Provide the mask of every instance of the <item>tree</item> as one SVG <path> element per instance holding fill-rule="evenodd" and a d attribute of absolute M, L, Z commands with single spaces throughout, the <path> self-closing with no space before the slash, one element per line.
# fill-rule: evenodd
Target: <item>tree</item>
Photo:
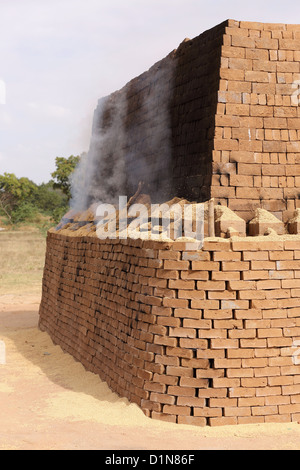
<path fill-rule="evenodd" d="M 14 221 L 14 211 L 18 205 L 27 202 L 36 190 L 37 186 L 32 181 L 27 178 L 22 178 L 18 179 L 15 174 L 9 173 L 4 173 L 4 175 L 0 175 L 0 208 L 4 214 L 8 217 L 9 221 L 13 223 Z"/>
<path fill-rule="evenodd" d="M 65 195 L 67 195 L 69 201 L 71 197 L 71 187 L 70 176 L 74 171 L 80 160 L 80 156 L 75 156 L 71 155 L 69 158 L 57 157 L 55 161 L 56 165 L 56 169 L 51 175 L 53 179 L 53 187 L 56 189 L 61 189 Z"/>

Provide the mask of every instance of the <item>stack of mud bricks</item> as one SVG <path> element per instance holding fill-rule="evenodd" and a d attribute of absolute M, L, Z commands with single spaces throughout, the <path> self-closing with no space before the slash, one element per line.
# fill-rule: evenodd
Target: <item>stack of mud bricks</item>
<path fill-rule="evenodd" d="M 140 406 L 147 416 L 177 423 L 212 426 L 251 423 L 300 421 L 300 366 L 297 362 L 297 342 L 300 338 L 300 242 L 296 237 L 280 238 L 276 241 L 258 238 L 236 238 L 229 240 L 205 240 L 202 250 L 186 251 L 186 243 L 131 240 L 100 240 L 92 236 L 81 237 L 61 235 L 49 232 L 48 238 L 42 302 L 40 312 L 40 329 L 48 332 L 54 341 L 84 365 L 86 369 L 100 375 L 115 392 Z"/>
<path fill-rule="evenodd" d="M 299 199 L 300 191 L 300 118 L 299 97 L 300 63 L 300 25 L 294 25 L 239 22 L 231 20 L 224 29 L 223 43 L 221 53 L 220 77 L 216 115 L 213 160 L 212 195 L 233 210 L 248 222 L 254 210 L 259 207 L 270 211 L 285 222 L 300 205 Z"/>

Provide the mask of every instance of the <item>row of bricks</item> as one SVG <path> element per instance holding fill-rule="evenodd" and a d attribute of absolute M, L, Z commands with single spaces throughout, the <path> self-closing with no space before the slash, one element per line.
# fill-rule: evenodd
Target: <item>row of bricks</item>
<path fill-rule="evenodd" d="M 274 143 L 279 141 L 286 142 L 293 141 L 295 142 L 299 140 L 300 131 L 295 129 L 252 129 L 238 128 L 220 127 L 216 129 L 215 138 L 219 141 L 223 139 L 238 139 L 241 141 L 249 141 L 249 137 L 252 140 L 263 141 L 263 149 L 264 153 L 273 153 L 271 163 L 278 163 L 278 154 L 282 154 L 286 153 L 286 146 L 280 147 L 277 142 L 277 147 L 272 148 L 270 142 Z M 287 164 L 287 159 L 283 162 Z M 259 164 L 261 162 L 257 161 L 255 162 Z M 277 157 L 277 161 L 275 160 L 275 156 Z"/>
<path fill-rule="evenodd" d="M 277 30 L 275 31 L 261 31 L 260 36 L 251 29 L 243 28 L 239 28 L 225 27 L 225 33 L 228 38 L 224 37 L 224 45 L 232 45 L 236 47 L 243 47 L 248 49 L 271 50 L 277 51 L 275 50 L 300 51 L 300 32 L 296 30 L 282 31 Z"/>
<path fill-rule="evenodd" d="M 232 138 L 231 133 L 226 132 L 226 138 L 214 140 L 214 150 L 219 151 L 250 151 L 258 153 L 264 152 L 267 153 L 300 153 L 299 143 L 295 134 L 295 140 L 286 142 L 282 140 L 263 140 L 263 135 L 261 140 L 255 140 Z M 276 175 L 298 176 L 291 172 L 291 166 L 287 165 L 287 175 L 285 171 Z M 258 112 L 260 113 L 265 112 L 272 113 L 272 107 L 262 107 Z M 236 109 L 234 112 L 237 114 L 240 112 Z M 243 107 L 243 112 L 247 112 Z M 296 170 L 298 166 L 294 165 Z M 256 167 L 259 168 L 259 163 Z M 259 175 L 262 173 L 259 170 Z"/>
<path fill-rule="evenodd" d="M 272 49 L 266 50 L 255 47 L 255 39 L 230 38 L 224 37 L 224 44 L 221 50 L 221 56 L 224 58 L 236 58 L 245 59 L 253 61 L 254 70 L 264 70 L 267 63 L 267 71 L 293 72 L 296 71 L 297 63 L 300 59 L 300 54 L 299 50 L 287 50 L 283 49 L 277 50 Z M 294 67 L 290 65 L 294 63 Z"/>
<path fill-rule="evenodd" d="M 216 127 L 226 127 L 246 129 L 260 129 L 299 130 L 299 118 L 290 116 L 286 117 L 285 116 L 273 117 L 259 117 L 234 115 L 216 114 Z M 256 84 L 254 93 L 259 94 L 265 93 L 266 94 L 270 94 L 270 85 L 267 86 L 263 84 Z M 228 88 L 232 88 L 234 92 L 244 90 L 244 82 L 228 82 Z M 273 93 L 275 96 L 275 87 Z M 234 111 L 238 111 L 236 107 Z M 294 115 L 296 111 L 292 111 Z"/>
<path fill-rule="evenodd" d="M 294 73 L 254 71 L 248 70 L 249 64 L 247 59 L 229 59 L 233 62 L 230 68 L 226 63 L 220 70 L 220 76 L 221 80 L 246 83 L 251 84 L 251 91 L 248 87 L 248 93 L 261 93 L 277 95 L 292 95 L 296 92 L 293 83 L 299 80 L 299 73 Z M 295 114 L 287 116 L 283 114 L 273 117 L 292 117 L 297 116 L 296 101 L 293 101 Z M 245 85 L 240 86 L 236 84 L 236 91 L 240 92 L 246 88 Z M 222 110 L 222 105 L 217 108 Z M 217 112 L 218 115 L 223 113 Z"/>
<path fill-rule="evenodd" d="M 294 189 L 296 187 L 298 192 L 300 177 L 273 176 L 248 176 L 241 174 L 235 175 L 213 175 L 212 180 L 212 185 L 231 186 L 237 187 L 274 188 L 293 188 L 292 191 L 286 191 L 286 195 L 290 197 L 295 197 L 298 193 Z M 262 168 L 262 172 L 268 173 L 270 170 Z M 274 172 L 272 167 L 272 172 Z"/>
<path fill-rule="evenodd" d="M 88 236 L 82 237 L 78 236 L 79 241 L 74 237 L 78 244 L 83 246 L 86 245 L 91 246 L 95 244 L 100 252 L 104 251 L 107 245 L 112 253 L 116 247 L 120 253 L 130 245 L 130 249 L 134 249 L 133 255 L 142 256 L 145 250 L 154 250 L 150 253 L 155 257 L 157 253 L 154 251 L 159 250 L 158 255 L 159 259 L 173 259 L 171 258 L 166 258 L 166 253 L 174 251 L 182 254 L 186 253 L 188 255 L 192 250 L 193 253 L 199 249 L 199 243 L 187 242 L 183 241 L 167 242 L 150 240 L 132 239 L 125 240 L 115 239 L 117 240 L 109 239 L 101 240 L 96 238 L 96 242 Z M 242 252 L 279 251 L 289 251 L 293 250 L 300 251 L 300 239 L 296 237 L 292 236 L 289 238 L 274 240 L 249 238 L 237 240 L 215 240 L 205 239 L 201 251 L 218 252 L 223 252 L 238 251 Z M 61 236 L 50 233 L 48 237 L 49 244 L 55 244 L 55 249 L 50 257 L 59 259 L 59 245 L 57 243 Z M 62 237 L 64 241 L 61 245 L 63 249 L 67 249 L 69 237 Z M 72 237 L 70 243 L 74 243 Z M 186 251 L 188 246 L 190 251 Z"/>

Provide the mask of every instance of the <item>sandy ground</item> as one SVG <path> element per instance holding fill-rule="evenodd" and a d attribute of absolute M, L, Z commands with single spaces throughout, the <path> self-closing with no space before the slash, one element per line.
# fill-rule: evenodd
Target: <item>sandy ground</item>
<path fill-rule="evenodd" d="M 229 450 L 248 449 L 253 450 L 260 449 L 289 450 L 300 449 L 300 425 L 296 423 L 291 424 L 238 426 L 217 428 L 201 428 L 170 424 L 146 418 L 139 408 L 111 392 L 105 382 L 101 381 L 98 376 L 88 372 L 68 354 L 64 354 L 59 346 L 54 346 L 48 335 L 39 331 L 37 327 L 38 319 L 39 296 L 26 296 L 6 295 L 0 297 L 0 341 L 5 342 L 6 364 L 0 365 L 0 450 L 180 450 L 224 449 Z"/>

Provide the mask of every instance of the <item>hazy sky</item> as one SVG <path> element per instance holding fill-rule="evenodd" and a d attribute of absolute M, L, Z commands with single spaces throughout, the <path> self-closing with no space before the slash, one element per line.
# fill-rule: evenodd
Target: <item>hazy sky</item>
<path fill-rule="evenodd" d="M 192 38 L 226 19 L 289 23 L 300 23 L 300 4 L 294 0 L 211 1 L 195 0 L 0 0 L 0 173 L 13 171 L 18 177 L 26 176 L 38 183 L 50 180 L 50 173 L 55 169 L 55 156 L 66 157 L 86 151 L 89 145 L 93 112 L 98 99 L 124 86 L 128 81 L 146 70 L 178 46 L 185 37 Z"/>

